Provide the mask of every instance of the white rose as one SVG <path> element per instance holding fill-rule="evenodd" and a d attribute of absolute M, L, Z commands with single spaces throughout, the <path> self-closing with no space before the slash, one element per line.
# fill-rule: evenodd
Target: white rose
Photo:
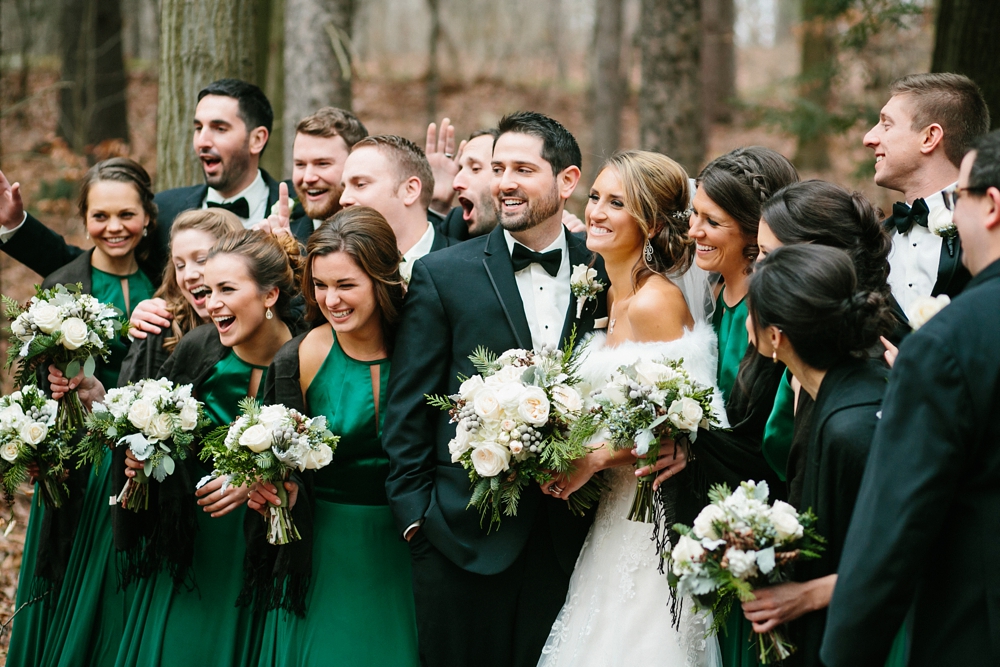
<path fill-rule="evenodd" d="M 681 576 L 686 568 L 690 563 L 698 561 L 704 556 L 704 548 L 695 540 L 686 535 L 682 535 L 671 551 L 671 557 L 674 562 L 674 573 Z"/>
<path fill-rule="evenodd" d="M 597 274 L 596 269 L 591 268 L 584 264 L 578 264 L 573 267 L 570 284 L 587 284 L 596 278 Z"/>
<path fill-rule="evenodd" d="M 693 522 L 693 532 L 700 538 L 707 538 L 713 540 L 717 540 L 721 537 L 714 527 L 714 523 L 719 522 L 724 523 L 726 519 L 725 511 L 720 506 L 713 504 L 705 506 Z"/>
<path fill-rule="evenodd" d="M 157 399 L 170 391 L 172 382 L 164 378 L 159 380 L 149 379 L 145 380 L 139 393 L 141 397 L 153 400 Z"/>
<path fill-rule="evenodd" d="M 525 421 L 535 426 L 541 426 L 547 423 L 549 418 L 550 404 L 548 399 L 545 394 L 544 390 L 539 387 L 529 387 L 522 392 L 520 403 L 518 406 L 518 415 Z"/>
<path fill-rule="evenodd" d="M 757 552 L 752 550 L 748 551 L 733 548 L 729 548 L 726 553 L 729 571 L 736 577 L 743 580 L 747 580 L 757 574 Z"/>
<path fill-rule="evenodd" d="M 29 422 L 20 429 L 20 438 L 33 447 L 35 447 L 46 438 L 48 431 L 46 424 L 39 422 Z"/>
<path fill-rule="evenodd" d="M 174 419 L 170 414 L 164 413 L 160 413 L 155 416 L 144 431 L 148 435 L 156 440 L 163 441 L 172 437 L 174 429 Z"/>
<path fill-rule="evenodd" d="M 472 403 L 475 411 L 478 416 L 485 420 L 498 420 L 500 417 L 500 405 L 495 391 L 488 387 L 484 387 L 476 396 Z"/>
<path fill-rule="evenodd" d="M 270 430 L 275 430 L 277 426 L 284 421 L 288 414 L 287 409 L 282 405 L 279 404 L 275 405 L 269 405 L 262 408 L 258 416 L 258 422 Z"/>
<path fill-rule="evenodd" d="M 508 365 L 526 361 L 528 357 L 528 351 L 523 349 L 510 349 L 501 354 L 498 360 L 499 364 Z"/>
<path fill-rule="evenodd" d="M 489 376 L 485 381 L 486 385 L 494 387 L 509 383 L 521 383 L 521 378 L 524 372 L 524 368 L 517 366 L 505 366 L 493 375 Z"/>
<path fill-rule="evenodd" d="M 633 366 L 640 384 L 652 386 L 657 384 L 657 383 L 670 380 L 675 374 L 673 370 L 667 366 L 663 364 L 645 360 L 641 360 Z"/>
<path fill-rule="evenodd" d="M 137 399 L 130 406 L 128 412 L 128 419 L 137 429 L 146 429 L 155 415 L 156 411 L 151 401 L 144 399 Z"/>
<path fill-rule="evenodd" d="M 449 450 L 452 462 L 459 462 L 463 454 L 471 448 L 471 433 L 460 423 L 456 431 L 456 436 L 449 443 Z"/>
<path fill-rule="evenodd" d="M 556 385 L 551 389 L 552 397 L 558 408 L 565 412 L 577 412 L 583 409 L 583 400 L 579 391 L 572 387 L 565 385 Z"/>
<path fill-rule="evenodd" d="M 89 331 L 85 322 L 79 318 L 72 317 L 65 320 L 60 327 L 62 338 L 61 343 L 66 349 L 73 350 L 77 349 L 87 343 Z"/>
<path fill-rule="evenodd" d="M 518 440 L 513 440 L 508 445 L 509 449 L 512 455 L 516 456 L 522 453 L 524 447 L 522 441 Z"/>
<path fill-rule="evenodd" d="M 482 477 L 493 477 L 508 469 L 511 454 L 508 449 L 494 442 L 487 442 L 473 449 L 471 457 L 476 472 Z"/>
<path fill-rule="evenodd" d="M 331 448 L 325 444 L 321 444 L 318 449 L 310 449 L 305 458 L 305 468 L 314 470 L 324 467 L 329 464 L 332 460 L 333 453 Z"/>
<path fill-rule="evenodd" d="M 804 530 L 797 518 L 797 514 L 792 506 L 777 500 L 770 513 L 770 520 L 775 529 L 778 541 L 784 543 L 799 539 L 804 535 Z"/>
<path fill-rule="evenodd" d="M 523 385 L 518 382 L 509 382 L 503 384 L 496 388 L 496 397 L 502 409 L 507 413 L 512 413 L 516 411 L 521 401 L 522 394 L 525 389 Z"/>
<path fill-rule="evenodd" d="M 672 423 L 679 429 L 691 432 L 696 431 L 703 417 L 704 413 L 702 408 L 698 402 L 688 396 L 681 399 L 673 401 L 668 410 L 668 419 Z"/>
<path fill-rule="evenodd" d="M 58 307 L 48 302 L 39 302 L 30 309 L 29 316 L 43 333 L 49 334 L 60 328 L 62 321 Z"/>
<path fill-rule="evenodd" d="M 471 401 L 485 385 L 483 378 L 478 375 L 474 375 L 461 384 L 458 392 L 461 398 L 466 401 Z"/>
<path fill-rule="evenodd" d="M 197 426 L 198 418 L 198 411 L 197 407 L 186 404 L 179 413 L 181 431 L 191 431 Z"/>
<path fill-rule="evenodd" d="M 925 324 L 935 315 L 950 303 L 950 298 L 943 294 L 936 297 L 926 296 L 917 297 L 911 304 L 906 313 L 910 325 L 915 331 Z"/>
<path fill-rule="evenodd" d="M 515 420 L 507 418 L 509 419 L 503 419 L 500 423 L 500 430 L 504 432 L 510 432 L 514 430 L 517 426 L 517 422 Z"/>
<path fill-rule="evenodd" d="M 16 440 L 12 440 L 4 444 L 0 450 L 0 457 L 9 462 L 14 462 L 18 457 L 20 449 L 20 443 Z"/>
<path fill-rule="evenodd" d="M 261 424 L 256 424 L 247 428 L 239 437 L 239 444 L 246 447 L 255 453 L 259 453 L 268 449 L 272 443 L 272 434 L 270 430 Z"/>

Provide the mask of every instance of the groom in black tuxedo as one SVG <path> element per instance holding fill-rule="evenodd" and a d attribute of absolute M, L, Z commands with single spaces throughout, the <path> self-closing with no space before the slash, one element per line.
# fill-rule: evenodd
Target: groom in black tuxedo
<path fill-rule="evenodd" d="M 910 666 L 1000 666 L 1000 491 L 1000 203 L 1000 131 L 981 139 L 962 161 L 956 189 L 948 193 L 964 248 L 963 262 L 974 277 L 960 296 L 904 341 L 896 359 L 839 568 L 821 652 L 822 661 L 830 667 L 882 667 L 896 633 L 912 603 Z"/>
<path fill-rule="evenodd" d="M 581 154 L 573 136 L 557 121 L 533 112 L 517 112 L 501 120 L 492 156 L 494 206 L 499 210 L 500 225 L 490 233 L 416 260 L 394 348 L 382 442 L 391 462 L 386 492 L 401 535 L 410 543 L 421 659 L 424 665 L 456 667 L 466 666 L 535 666 L 551 625 L 564 601 L 570 575 L 590 521 L 572 516 L 565 502 L 543 495 L 535 484 L 524 491 L 516 518 L 504 516 L 500 527 L 488 533 L 476 509 L 467 509 L 471 491 L 468 473 L 450 458 L 448 443 L 456 431 L 447 414 L 426 404 L 426 394 L 456 394 L 460 376 L 477 372 L 467 357 L 480 345 L 499 354 L 508 349 L 560 345 L 575 327 L 579 335 L 589 332 L 606 313 L 604 291 L 577 317 L 569 283 L 572 266 L 593 263 L 607 285 L 602 262 L 586 249 L 585 242 L 566 231 L 561 222 L 563 207 L 580 179 Z"/>

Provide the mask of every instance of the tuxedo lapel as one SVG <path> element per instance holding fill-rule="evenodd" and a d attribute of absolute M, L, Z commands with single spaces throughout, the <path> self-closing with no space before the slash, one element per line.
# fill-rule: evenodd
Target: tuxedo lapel
<path fill-rule="evenodd" d="M 960 275 L 956 282 L 956 275 L 964 272 L 961 262 L 962 252 L 960 240 L 956 237 L 950 239 L 946 238 L 942 239 L 941 249 L 937 279 L 931 294 L 933 297 L 942 294 L 946 294 L 952 297 L 956 296 L 966 284 L 968 279 L 962 280 Z"/>
<path fill-rule="evenodd" d="M 577 308 L 577 299 L 571 293 L 568 307 L 562 331 L 561 342 L 565 342 L 573 331 L 575 325 L 578 337 L 594 329 L 594 320 L 602 315 L 602 311 L 606 303 L 606 294 L 602 291 L 594 299 L 586 301 L 580 318 L 576 318 Z M 589 265 L 595 256 L 586 246 L 586 241 L 565 230 L 569 255 L 571 276 L 574 267 L 580 264 Z M 603 268 L 603 262 L 598 258 L 593 267 L 598 270 L 597 279 L 602 281 L 606 285 L 608 281 Z"/>
<path fill-rule="evenodd" d="M 519 347 L 523 349 L 532 349 L 532 341 L 530 329 L 524 312 L 524 308 L 514 275 L 513 268 L 501 227 L 497 226 L 487 240 L 483 261 L 484 267 Z"/>

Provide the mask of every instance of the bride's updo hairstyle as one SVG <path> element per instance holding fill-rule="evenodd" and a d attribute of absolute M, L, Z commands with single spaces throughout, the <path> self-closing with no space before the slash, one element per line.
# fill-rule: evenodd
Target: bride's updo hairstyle
<path fill-rule="evenodd" d="M 633 271 L 632 277 L 634 286 L 653 273 L 676 276 L 685 273 L 693 262 L 694 242 L 687 236 L 691 196 L 687 172 L 678 163 L 663 154 L 647 151 L 624 151 L 615 153 L 605 164 L 603 169 L 611 168 L 616 171 L 623 189 L 624 209 L 636 222 L 644 238 L 649 238 L 653 251 L 652 262 L 641 256 Z"/>
<path fill-rule="evenodd" d="M 878 342 L 879 333 L 892 318 L 891 311 L 884 296 L 878 292 L 859 290 L 853 262 L 848 254 L 840 249 L 819 245 L 802 244 L 777 248 L 759 263 L 749 280 L 749 315 L 758 340 L 764 335 L 764 330 L 772 326 L 777 327 L 788 340 L 802 362 L 813 368 L 825 370 L 851 357 L 867 358 L 869 349 Z"/>
<path fill-rule="evenodd" d="M 232 255 L 240 257 L 247 267 L 251 277 L 262 293 L 276 287 L 279 291 L 279 296 L 273 308 L 275 314 L 287 324 L 295 322 L 298 318 L 293 314 L 291 307 L 292 300 L 298 295 L 302 272 L 302 258 L 299 244 L 291 234 L 280 234 L 276 235 L 260 230 L 244 230 L 233 234 L 229 234 L 220 239 L 208 254 L 209 259 L 218 255 Z"/>

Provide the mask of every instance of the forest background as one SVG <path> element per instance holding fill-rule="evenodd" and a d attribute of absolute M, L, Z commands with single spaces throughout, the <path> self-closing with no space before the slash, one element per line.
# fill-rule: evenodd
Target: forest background
<path fill-rule="evenodd" d="M 189 138 L 197 91 L 214 79 L 233 75 L 260 84 L 274 105 L 276 121 L 262 166 L 273 175 L 289 178 L 295 122 L 322 105 L 351 108 L 373 133 L 398 133 L 423 145 L 427 123 L 449 116 L 461 137 L 517 109 L 534 109 L 559 119 L 576 135 L 584 152 L 584 182 L 591 181 L 604 158 L 620 147 L 659 150 L 680 161 L 693 177 L 708 160 L 741 145 L 764 144 L 792 158 L 802 176 L 828 179 L 864 193 L 887 209 L 896 195 L 873 186 L 873 156 L 860 142 L 887 98 L 886 87 L 896 77 L 912 72 L 959 71 L 979 82 L 990 105 L 994 128 L 1000 124 L 1000 3 L 996 0 L 56 0 L 0 0 L 0 168 L 12 183 L 19 180 L 28 210 L 78 245 L 86 245 L 82 221 L 76 211 L 76 184 L 92 163 L 117 154 L 133 157 L 151 171 L 157 191 L 202 180 Z M 11 510 L 0 513 L 0 656 L 5 656 L 30 496 L 26 487 Z M 0 292 L 21 300 L 29 297 L 39 277 L 0 253 Z M 569 208 L 582 217 L 586 187 L 579 187 Z M 11 391 L 10 378 L 0 375 L 0 389 Z"/>

